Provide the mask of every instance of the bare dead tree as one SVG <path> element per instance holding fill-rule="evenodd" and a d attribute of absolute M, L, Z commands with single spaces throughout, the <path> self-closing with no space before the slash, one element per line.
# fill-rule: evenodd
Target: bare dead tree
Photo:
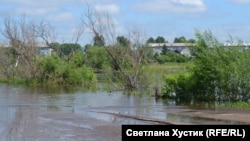
<path fill-rule="evenodd" d="M 139 82 L 138 81 L 138 77 L 141 70 L 141 67 L 143 63 L 142 61 L 146 56 L 149 50 L 148 49 L 144 43 L 143 45 L 144 41 L 145 43 L 143 33 L 141 29 L 137 28 L 132 28 L 134 29 L 129 30 L 129 39 L 132 44 L 131 45 L 132 53 L 131 51 L 131 56 L 133 60 L 132 65 L 132 69 L 133 67 L 134 72 L 131 78 L 131 82 L 133 85 L 137 85 L 135 83 Z"/>
<path fill-rule="evenodd" d="M 84 30 L 85 28 L 81 26 L 80 26 L 78 30 L 76 32 L 74 36 L 76 37 L 74 37 L 75 39 L 75 44 L 77 44 L 82 36 L 84 32 Z"/>
<path fill-rule="evenodd" d="M 75 53 L 75 52 L 76 51 L 71 48 L 71 50 L 70 54 L 66 55 L 64 53 L 62 50 L 53 44 L 54 43 L 56 42 L 56 35 L 54 31 L 54 29 L 49 23 L 42 21 L 41 21 L 37 27 L 35 32 L 37 37 L 43 41 L 46 45 L 47 46 L 51 48 L 64 60 L 69 62 Z M 76 31 L 75 38 L 75 43 L 76 45 L 83 34 L 84 33 L 84 29 L 85 28 L 81 27 Z"/>
<path fill-rule="evenodd" d="M 50 47 L 57 53 L 65 60 L 69 61 L 74 54 L 74 50 L 71 51 L 72 54 L 66 55 L 57 47 L 56 47 L 51 44 L 56 42 L 56 36 L 54 28 L 47 22 L 43 21 L 37 22 L 33 22 L 32 20 L 28 20 L 25 16 L 16 17 L 4 16 L 0 22 L 0 33 L 5 39 L 9 41 L 10 46 L 6 48 L 1 47 L 0 52 L 0 67 L 2 76 L 9 80 L 10 77 L 27 78 L 36 78 L 37 75 L 39 75 L 39 67 L 37 64 L 37 56 L 39 51 L 39 47 L 44 46 Z M 84 31 L 82 27 L 77 31 L 77 34 L 75 36 L 75 43 L 77 44 Z"/>
<path fill-rule="evenodd" d="M 35 28 L 36 37 L 41 38 L 44 43 L 45 41 L 45 44 L 49 46 L 51 42 L 52 43 L 55 42 L 56 38 L 56 36 L 54 32 L 53 27 L 48 23 L 44 21 L 41 21 L 37 26 L 36 30 Z"/>
<path fill-rule="evenodd" d="M 128 30 L 128 38 L 130 42 L 129 46 L 124 48 L 118 45 L 116 40 L 117 34 L 114 21 L 108 13 L 102 14 L 99 13 L 93 10 L 87 5 L 87 11 L 82 17 L 82 21 L 85 26 L 90 30 L 93 32 L 94 36 L 103 36 L 108 45 L 104 46 L 103 46 L 111 58 L 116 70 L 117 70 L 123 75 L 125 88 L 129 90 L 136 90 L 138 87 L 138 78 L 142 64 L 142 59 L 144 58 L 148 51 L 143 44 L 142 39 L 143 35 L 140 30 L 136 29 Z M 129 67 L 122 65 L 126 63 L 130 63 L 131 68 L 127 68 Z M 127 62 L 123 63 L 125 62 L 123 61 L 129 61 Z"/>
<path fill-rule="evenodd" d="M 36 26 L 35 23 L 26 20 L 25 16 L 24 16 L 17 20 L 9 18 L 11 17 L 6 17 L 2 20 L 2 24 L 1 33 L 5 38 L 9 40 L 9 41 L 15 62 L 15 63 L 12 64 L 10 62 L 8 67 L 9 69 L 11 65 L 14 73 L 14 68 L 17 68 L 19 65 L 20 74 L 24 76 L 35 75 L 36 69 L 35 65 L 34 64 L 34 60 L 37 54 L 37 39 L 35 35 L 35 30 Z M 24 68 L 23 70 L 20 68 Z"/>
<path fill-rule="evenodd" d="M 14 64 L 16 60 L 14 59 L 15 57 L 12 52 L 10 48 L 9 47 L 5 47 L 4 44 L 0 46 L 0 70 L 1 70 L 0 72 L 1 78 L 9 78 L 11 77 L 13 73 L 12 73 L 15 67 L 13 64 Z"/>

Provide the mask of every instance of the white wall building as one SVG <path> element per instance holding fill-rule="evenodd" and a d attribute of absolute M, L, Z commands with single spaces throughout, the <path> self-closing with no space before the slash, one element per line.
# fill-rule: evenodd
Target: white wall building
<path fill-rule="evenodd" d="M 37 46 L 37 50 L 39 54 L 40 55 L 45 56 L 49 55 L 50 56 L 52 54 L 53 50 L 50 46 L 49 48 L 46 44 L 38 44 Z M 12 46 L 8 44 L 0 44 L 0 47 L 7 48 Z"/>
<path fill-rule="evenodd" d="M 194 46 L 194 44 L 188 43 L 150 43 L 149 46 L 152 47 L 152 48 L 155 54 L 156 53 L 160 54 L 161 53 L 164 46 L 166 46 L 167 50 L 171 51 L 175 51 L 186 56 L 191 56 L 190 47 L 193 46 Z"/>

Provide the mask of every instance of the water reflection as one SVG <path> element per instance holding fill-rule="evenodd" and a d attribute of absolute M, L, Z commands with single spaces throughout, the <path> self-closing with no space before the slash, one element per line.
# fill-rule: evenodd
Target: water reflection
<path fill-rule="evenodd" d="M 68 129 L 67 126 L 71 126 L 74 128 L 91 129 L 91 125 L 81 124 L 86 119 L 82 119 L 82 117 L 86 116 L 107 122 L 112 122 L 116 124 L 145 124 L 145 121 L 138 120 L 136 119 L 108 114 L 110 113 L 154 119 L 166 121 L 173 121 L 200 124 L 206 123 L 227 124 L 237 124 L 240 122 L 217 120 L 213 120 L 199 117 L 189 116 L 193 114 L 183 114 L 183 112 L 193 112 L 185 105 L 180 105 L 173 101 L 158 99 L 149 95 L 128 95 L 119 91 L 115 91 L 110 93 L 105 91 L 84 91 L 80 88 L 65 88 L 60 87 L 54 88 L 45 87 L 35 88 L 31 88 L 23 86 L 15 86 L 0 84 L 0 137 L 6 137 L 1 140 L 12 141 L 17 141 L 21 136 L 23 140 L 48 140 L 53 139 L 59 134 L 69 133 L 73 132 L 73 129 Z M 66 138 L 72 136 L 72 133 L 64 136 Z M 53 134 L 47 133 L 50 131 L 56 132 Z M 50 135 L 44 138 L 43 134 Z"/>

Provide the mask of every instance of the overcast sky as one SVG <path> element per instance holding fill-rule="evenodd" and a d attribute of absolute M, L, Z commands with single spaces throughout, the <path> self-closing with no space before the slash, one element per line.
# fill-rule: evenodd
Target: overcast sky
<path fill-rule="evenodd" d="M 162 36 L 171 43 L 175 37 L 185 36 L 187 39 L 195 38 L 195 29 L 203 31 L 208 29 L 222 42 L 226 41 L 230 36 L 241 39 L 246 42 L 250 42 L 250 20 L 249 16 L 250 12 L 250 0 L 88 0 L 89 5 L 99 12 L 109 12 L 114 19 L 118 30 L 122 35 L 126 30 L 127 28 L 134 27 L 138 27 L 144 30 L 146 38 L 152 37 Z M 45 20 L 52 24 L 56 29 L 60 40 L 66 42 L 72 42 L 72 35 L 80 24 L 80 16 L 85 12 L 86 4 L 86 0 L 0 0 L 0 16 L 9 15 L 20 15 L 24 14 L 29 18 L 33 20 Z M 91 43 L 91 39 L 89 37 L 87 30 L 81 40 L 81 44 Z"/>

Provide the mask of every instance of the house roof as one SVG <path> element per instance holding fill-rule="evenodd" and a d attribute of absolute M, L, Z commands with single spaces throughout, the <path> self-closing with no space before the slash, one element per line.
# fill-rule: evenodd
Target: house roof
<path fill-rule="evenodd" d="M 149 46 L 154 47 L 164 47 L 162 46 L 171 47 L 183 47 L 192 46 L 195 44 L 189 43 L 149 43 Z"/>
<path fill-rule="evenodd" d="M 41 48 L 48 48 L 49 46 L 45 44 L 41 43 L 39 43 L 39 45 L 38 43 L 36 47 Z M 0 44 L 0 47 L 11 47 L 11 45 L 9 44 Z"/>

